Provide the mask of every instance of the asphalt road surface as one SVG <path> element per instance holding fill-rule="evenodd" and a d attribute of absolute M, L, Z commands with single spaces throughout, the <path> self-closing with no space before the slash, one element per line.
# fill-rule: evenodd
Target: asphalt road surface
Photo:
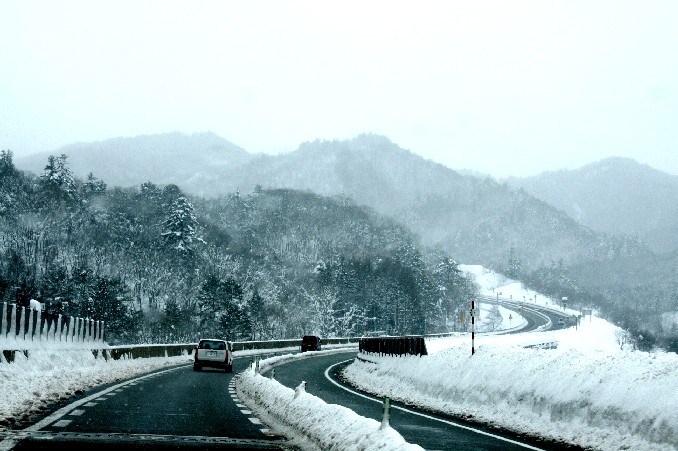
<path fill-rule="evenodd" d="M 127 449 L 162 450 L 190 448 L 259 450 L 264 449 L 288 449 L 283 438 L 275 435 L 241 404 L 235 395 L 232 384 L 234 374 L 245 369 L 250 359 L 235 359 L 233 373 L 226 373 L 222 370 L 210 369 L 195 373 L 190 365 L 175 367 L 88 392 L 75 401 L 48 414 L 26 429 L 0 434 L 0 451 L 50 449 L 88 450 Z"/>

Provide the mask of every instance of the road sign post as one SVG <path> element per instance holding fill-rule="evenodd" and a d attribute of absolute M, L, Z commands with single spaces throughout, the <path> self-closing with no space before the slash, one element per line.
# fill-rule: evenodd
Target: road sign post
<path fill-rule="evenodd" d="M 472 351 L 472 355 L 474 355 L 475 351 L 474 341 L 475 337 L 475 302 L 473 299 L 471 302 L 471 308 L 470 312 L 471 316 L 471 331 L 472 341 L 471 345 Z"/>

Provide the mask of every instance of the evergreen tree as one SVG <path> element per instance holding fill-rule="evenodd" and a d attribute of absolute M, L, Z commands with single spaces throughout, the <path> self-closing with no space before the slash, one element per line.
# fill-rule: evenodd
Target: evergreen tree
<path fill-rule="evenodd" d="M 106 192 L 107 186 L 105 183 L 97 178 L 90 172 L 87 177 L 86 181 L 83 185 L 83 191 L 84 197 L 88 198 L 93 196 L 102 194 Z"/>
<path fill-rule="evenodd" d="M 41 180 L 44 198 L 46 202 L 51 204 L 64 202 L 71 203 L 77 200 L 77 189 L 75 180 L 67 164 L 67 155 L 63 154 L 58 157 L 48 156 L 48 162 L 41 175 Z"/>
<path fill-rule="evenodd" d="M 183 254 L 188 254 L 193 251 L 196 242 L 205 242 L 197 234 L 198 222 L 192 204 L 184 197 L 180 195 L 172 204 L 163 225 L 163 231 L 161 235 L 167 246 Z"/>
<path fill-rule="evenodd" d="M 30 196 L 30 191 L 26 177 L 14 167 L 12 151 L 6 150 L 2 150 L 0 153 L 0 217 L 4 217 L 29 210 L 33 202 Z"/>
<path fill-rule="evenodd" d="M 509 258 L 508 262 L 507 273 L 508 277 L 515 279 L 519 279 L 521 276 L 523 271 L 522 266 L 522 262 L 520 258 L 516 254 L 515 246 L 511 246 L 509 252 Z"/>

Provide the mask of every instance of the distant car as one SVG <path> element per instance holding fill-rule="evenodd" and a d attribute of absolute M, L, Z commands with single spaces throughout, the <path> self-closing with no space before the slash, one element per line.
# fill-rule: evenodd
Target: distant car
<path fill-rule="evenodd" d="M 307 335 L 303 336 L 301 344 L 301 352 L 312 351 L 321 351 L 321 339 L 317 336 Z"/>
<path fill-rule="evenodd" d="M 564 320 L 561 318 L 558 320 L 558 324 L 562 326 L 566 325 L 565 324 Z"/>
<path fill-rule="evenodd" d="M 232 363 L 233 359 L 232 352 L 232 348 L 227 341 L 218 339 L 201 339 L 195 349 L 194 356 L 193 371 L 201 371 L 203 367 L 219 368 L 223 369 L 228 373 L 232 373 Z"/>

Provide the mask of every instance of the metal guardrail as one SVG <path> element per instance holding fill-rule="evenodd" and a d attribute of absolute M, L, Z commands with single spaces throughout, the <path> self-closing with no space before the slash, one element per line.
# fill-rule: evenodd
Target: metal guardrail
<path fill-rule="evenodd" d="M 524 348 L 533 349 L 557 349 L 558 347 L 558 341 L 556 340 L 549 340 L 543 342 L 531 344 L 523 346 Z"/>
<path fill-rule="evenodd" d="M 382 355 L 396 356 L 409 355 L 427 355 L 426 345 L 423 336 L 415 336 L 407 337 L 377 337 L 361 338 L 359 342 L 359 351 L 362 353 L 376 353 Z"/>
<path fill-rule="evenodd" d="M 107 360 L 131 359 L 157 357 L 172 357 L 184 355 L 190 356 L 198 343 L 185 343 L 183 344 L 156 344 L 101 347 L 90 349 L 95 358 L 103 358 Z M 301 348 L 301 338 L 292 340 L 250 341 L 232 343 L 232 348 L 235 352 L 239 351 L 273 349 Z M 13 349 L 2 349 L 2 355 L 4 360 L 10 363 L 16 359 L 17 354 L 23 354 L 27 359 L 33 351 L 19 348 L 21 343 L 17 341 Z M 333 345 L 358 343 L 359 338 L 325 338 L 321 340 L 321 345 Z M 60 352 L 69 351 L 68 347 L 60 350 Z M 84 349 L 81 347 L 73 349 Z"/>

